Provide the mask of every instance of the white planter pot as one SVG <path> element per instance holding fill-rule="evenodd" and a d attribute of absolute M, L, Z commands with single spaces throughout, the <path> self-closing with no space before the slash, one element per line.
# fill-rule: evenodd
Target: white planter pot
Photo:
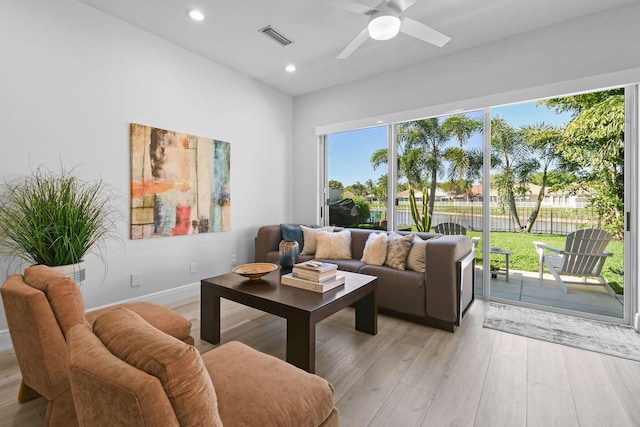
<path fill-rule="evenodd" d="M 68 265 L 58 266 L 49 267 L 57 271 L 61 274 L 65 276 L 70 277 L 76 281 L 79 285 L 85 278 L 85 262 L 81 261 L 80 263 Z"/>

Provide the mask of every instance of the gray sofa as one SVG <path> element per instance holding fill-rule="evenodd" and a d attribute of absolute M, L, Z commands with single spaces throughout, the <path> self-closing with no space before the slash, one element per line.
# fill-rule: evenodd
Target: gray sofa
<path fill-rule="evenodd" d="M 352 259 L 324 260 L 338 265 L 340 270 L 378 276 L 378 309 L 380 313 L 389 315 L 453 332 L 474 299 L 474 285 L 475 253 L 471 239 L 465 236 L 445 235 L 430 233 L 421 233 L 399 232 L 399 234 L 414 234 L 428 242 L 425 249 L 425 274 L 415 271 L 394 269 L 387 266 L 370 265 L 360 261 L 369 234 L 377 231 L 369 229 L 348 229 L 351 234 L 351 247 Z M 279 263 L 278 245 L 282 239 L 281 225 L 260 226 L 255 241 L 255 262 L 264 262 Z M 300 255 L 300 262 L 316 258 L 310 255 Z"/>

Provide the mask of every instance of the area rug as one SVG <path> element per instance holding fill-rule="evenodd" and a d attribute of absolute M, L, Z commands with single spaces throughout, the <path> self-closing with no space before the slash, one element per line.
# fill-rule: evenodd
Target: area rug
<path fill-rule="evenodd" d="M 521 307 L 490 302 L 485 315 L 484 327 L 532 338 L 597 352 L 628 359 L 640 361 L 640 335 L 630 326 L 609 323 Z"/>

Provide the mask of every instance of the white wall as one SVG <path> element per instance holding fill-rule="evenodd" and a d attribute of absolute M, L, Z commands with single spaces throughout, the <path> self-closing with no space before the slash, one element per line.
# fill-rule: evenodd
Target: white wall
<path fill-rule="evenodd" d="M 190 284 L 199 284 L 199 279 L 229 271 L 232 254 L 237 254 L 238 263 L 253 261 L 253 240 L 259 225 L 292 220 L 291 156 L 293 104 L 292 98 L 229 69 L 211 62 L 74 0 L 3 0 L 0 4 L 0 174 L 6 178 L 16 177 L 39 165 L 75 167 L 86 178 L 101 177 L 121 195 L 120 205 L 123 219 L 118 230 L 122 243 L 112 244 L 105 254 L 108 272 L 95 255 L 88 258 L 88 279 L 83 286 L 85 302 L 89 308 L 159 292 Z M 231 142 L 231 169 L 232 223 L 230 232 L 132 241 L 128 239 L 130 162 L 129 127 L 131 121 Z M 0 259 L 0 276 L 22 269 Z M 143 272 L 143 286 L 130 288 L 131 272 Z M 194 261 L 198 266 L 198 274 L 189 274 L 189 266 Z M 0 333 L 7 328 L 3 310 L 0 319 Z"/>

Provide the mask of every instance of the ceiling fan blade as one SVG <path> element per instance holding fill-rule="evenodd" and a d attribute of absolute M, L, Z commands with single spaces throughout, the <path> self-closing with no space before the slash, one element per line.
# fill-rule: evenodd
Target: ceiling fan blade
<path fill-rule="evenodd" d="M 332 7 L 344 10 L 350 12 L 365 15 L 370 15 L 378 10 L 377 9 L 349 0 L 313 0 L 314 2 L 326 5 Z"/>
<path fill-rule="evenodd" d="M 369 38 L 368 29 L 366 26 L 349 44 L 338 56 L 337 59 L 345 59 L 348 57 L 358 48 Z"/>
<path fill-rule="evenodd" d="M 434 45 L 441 47 L 451 40 L 451 38 L 415 20 L 406 17 L 402 17 L 402 21 L 400 31 L 408 35 L 419 39 Z"/>
<path fill-rule="evenodd" d="M 389 8 L 390 7 L 399 13 L 403 12 L 417 2 L 417 0 L 391 0 L 388 4 Z"/>

